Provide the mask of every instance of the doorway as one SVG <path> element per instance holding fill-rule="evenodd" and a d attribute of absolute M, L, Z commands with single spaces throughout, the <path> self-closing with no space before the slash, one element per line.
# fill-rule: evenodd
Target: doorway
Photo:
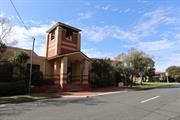
<path fill-rule="evenodd" d="M 73 80 L 72 82 L 72 63 L 70 63 L 72 62 L 68 63 L 67 72 L 67 82 L 68 84 L 72 84 Z"/>

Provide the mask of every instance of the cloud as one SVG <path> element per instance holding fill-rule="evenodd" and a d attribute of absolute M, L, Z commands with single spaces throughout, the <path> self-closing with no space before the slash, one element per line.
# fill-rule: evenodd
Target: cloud
<path fill-rule="evenodd" d="M 8 18 L 6 19 L 11 20 L 15 17 L 13 15 L 9 16 L 2 12 L 0 12 L 0 18 Z"/>
<path fill-rule="evenodd" d="M 93 15 L 91 12 L 82 12 L 84 13 L 80 13 L 79 12 L 77 21 L 90 19 Z"/>
<path fill-rule="evenodd" d="M 165 40 L 153 41 L 146 42 L 142 42 L 138 43 L 137 47 L 143 50 L 149 51 L 153 52 L 151 51 L 156 51 L 170 49 L 174 47 L 175 43 L 170 41 L 166 39 Z"/>
<path fill-rule="evenodd" d="M 111 6 L 112 5 L 105 5 L 107 6 L 102 6 L 101 9 L 105 11 L 109 10 Z"/>
<path fill-rule="evenodd" d="M 146 36 L 156 33 L 157 29 L 160 25 L 180 25 L 180 20 L 179 22 L 180 17 L 179 15 L 173 14 L 175 10 L 171 8 L 158 8 L 154 10 L 149 12 L 144 13 L 137 24 L 137 25 L 134 26 L 133 31 L 134 32 L 138 34 L 141 34 L 141 36 Z"/>
<path fill-rule="evenodd" d="M 132 9 L 128 8 L 124 10 L 124 13 L 126 13 L 130 11 Z"/>
<path fill-rule="evenodd" d="M 29 28 L 29 32 L 24 28 L 24 27 L 17 25 L 12 26 L 12 30 L 11 33 L 8 38 L 8 41 L 7 41 L 10 45 L 18 47 L 27 49 L 31 49 L 32 47 L 32 38 L 30 34 L 28 33 L 30 32 L 36 39 L 35 44 L 35 53 L 36 51 L 38 55 L 44 55 L 45 46 L 45 42 L 46 32 L 50 27 L 53 23 L 48 23 L 50 24 L 43 24 L 39 26 L 33 26 Z M 17 41 L 17 44 L 12 45 L 13 40 L 14 41 Z"/>
<path fill-rule="evenodd" d="M 127 31 L 122 30 L 120 27 L 116 26 L 106 25 L 108 26 L 102 26 L 104 27 L 98 26 L 94 26 L 83 28 L 83 34 L 89 41 L 98 42 L 102 41 L 108 38 L 112 38 L 122 40 L 128 40 L 132 41 L 138 39 L 139 37 L 138 35 Z"/>
<path fill-rule="evenodd" d="M 180 33 L 178 33 L 175 35 L 175 39 L 178 41 L 180 41 Z"/>
<path fill-rule="evenodd" d="M 119 8 L 113 8 L 112 11 L 115 12 L 119 11 Z"/>
<path fill-rule="evenodd" d="M 158 8 L 154 10 L 149 12 L 144 13 L 139 20 L 134 26 L 132 26 L 130 30 L 126 31 L 120 27 L 118 26 L 113 25 L 99 26 L 90 26 L 83 29 L 84 31 L 85 36 L 91 41 L 95 42 L 99 42 L 104 40 L 108 38 L 112 38 L 120 40 L 135 41 L 139 42 L 140 41 L 144 39 L 144 37 L 148 37 L 149 36 L 154 35 L 159 32 L 158 28 L 162 25 L 164 26 L 168 26 L 169 28 L 173 28 L 178 25 L 180 25 L 179 21 L 180 17 L 179 15 L 173 14 L 174 9 L 170 8 Z M 130 9 L 125 10 L 128 12 Z"/>
<path fill-rule="evenodd" d="M 115 57 L 113 56 L 112 53 L 109 52 L 109 53 L 102 52 L 100 51 L 96 48 L 85 48 L 87 49 L 82 49 L 82 53 L 83 51 L 88 57 L 93 58 L 111 58 L 111 59 Z"/>

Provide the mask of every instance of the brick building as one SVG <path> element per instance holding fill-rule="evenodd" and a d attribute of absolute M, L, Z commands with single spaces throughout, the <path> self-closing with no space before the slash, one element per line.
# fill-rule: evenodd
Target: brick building
<path fill-rule="evenodd" d="M 91 59 L 81 52 L 81 30 L 63 23 L 58 22 L 50 28 L 46 33 L 46 53 L 45 57 L 39 56 L 35 53 L 33 53 L 33 63 L 34 65 L 38 65 L 41 72 L 43 72 L 43 75 L 45 79 L 53 79 L 55 84 L 56 85 L 63 91 L 67 91 L 72 89 L 75 88 L 79 90 L 88 90 L 89 88 L 88 76 L 89 74 L 89 64 L 91 61 Z M 31 52 L 32 51 L 19 48 L 12 47 L 8 47 L 5 54 L 7 57 L 15 51 L 17 51 L 24 50 L 29 56 Z"/>

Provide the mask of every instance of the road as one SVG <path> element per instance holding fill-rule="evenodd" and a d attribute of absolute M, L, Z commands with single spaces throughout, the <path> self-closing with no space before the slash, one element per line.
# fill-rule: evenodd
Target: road
<path fill-rule="evenodd" d="M 8 104 L 0 106 L 0 120 L 180 120 L 180 86 L 178 85 L 171 88 L 162 88 L 143 91 L 132 91 L 116 94 L 100 96 L 87 98 L 58 98 L 38 101 L 34 102 L 15 104 Z"/>

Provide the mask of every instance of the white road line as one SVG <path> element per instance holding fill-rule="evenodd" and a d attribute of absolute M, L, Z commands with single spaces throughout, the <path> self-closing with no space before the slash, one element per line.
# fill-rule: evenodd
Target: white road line
<path fill-rule="evenodd" d="M 144 103 L 157 98 L 161 96 L 156 96 L 142 101 L 139 103 Z"/>

